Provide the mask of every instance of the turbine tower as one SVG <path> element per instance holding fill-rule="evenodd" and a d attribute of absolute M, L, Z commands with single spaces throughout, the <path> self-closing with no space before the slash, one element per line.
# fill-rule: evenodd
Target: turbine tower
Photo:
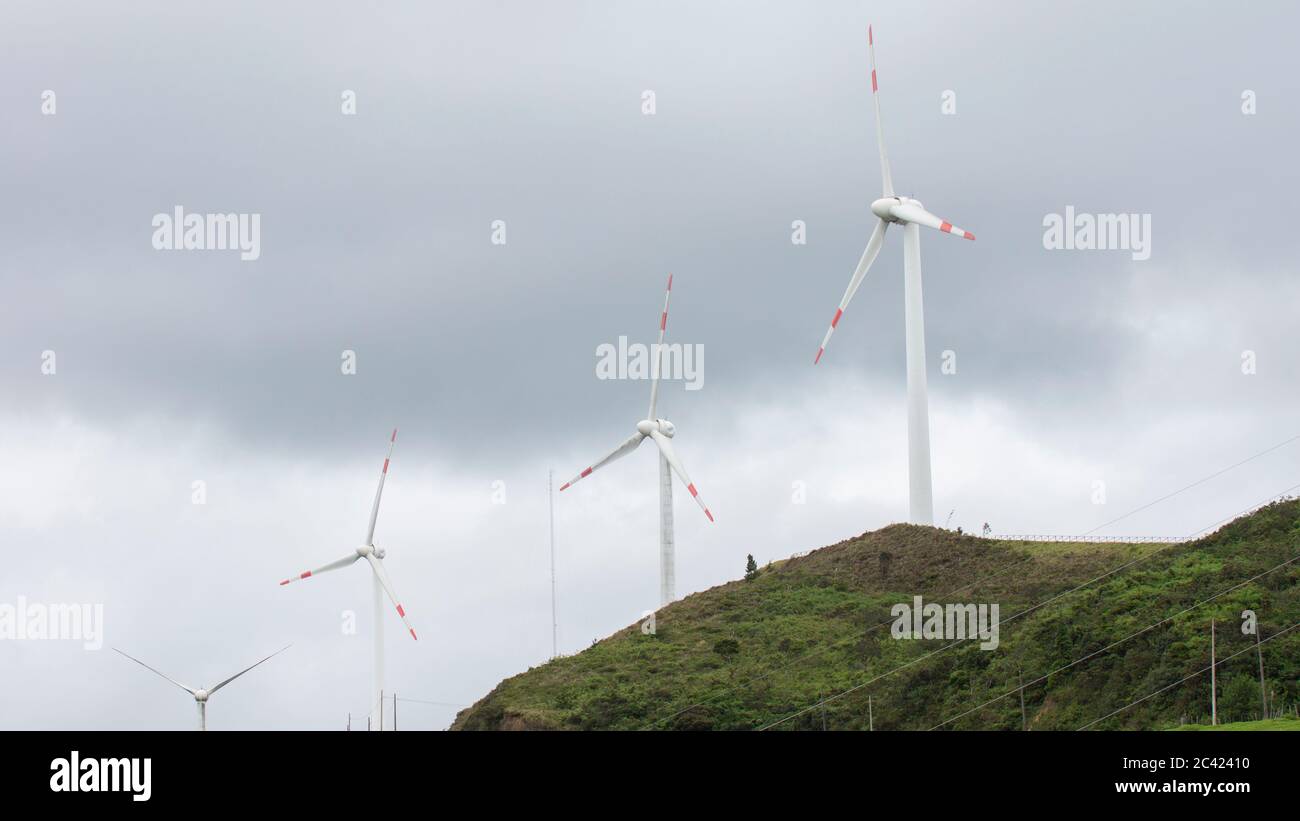
<path fill-rule="evenodd" d="M 919 225 L 973 240 L 975 235 L 961 229 L 925 210 L 921 202 L 895 193 L 883 135 L 872 29 L 868 28 L 873 100 L 883 182 L 883 196 L 872 203 L 871 211 L 878 218 L 873 233 L 834 315 L 815 360 L 819 362 L 836 327 L 879 252 L 889 224 L 900 224 L 903 230 L 909 472 L 909 519 L 914 524 L 933 525 L 933 513 L 923 305 Z"/>
<path fill-rule="evenodd" d="M 662 355 L 673 278 L 670 273 L 660 325 L 658 343 L 653 350 L 652 381 L 649 411 L 646 418 L 637 423 L 635 433 L 607 455 L 584 470 L 575 478 L 560 487 L 561 492 L 595 471 L 635 450 L 645 438 L 651 438 L 659 449 L 660 532 L 660 597 L 661 607 L 675 600 L 675 572 L 672 476 L 674 472 L 710 521 L 714 520 L 673 449 L 671 441 L 676 431 L 675 426 L 668 420 L 656 417 L 659 382 L 662 369 Z"/>
<path fill-rule="evenodd" d="M 209 698 L 223 687 L 286 649 L 291 645 L 290 644 L 210 688 L 192 688 L 176 681 L 141 661 L 132 657 L 119 649 L 113 648 L 116 652 L 133 661 L 191 694 L 196 702 L 198 709 L 200 731 L 206 731 L 206 705 Z"/>
<path fill-rule="evenodd" d="M 374 698 L 371 704 L 373 714 L 379 718 L 374 727 L 379 730 L 383 729 L 382 693 L 384 688 L 383 619 L 383 595 L 387 595 L 413 639 L 418 638 L 408 619 L 383 565 L 386 551 L 374 544 L 374 534 L 381 497 L 393 450 L 397 433 L 395 428 L 391 434 L 388 454 L 384 460 L 370 516 L 365 542 L 343 558 L 280 582 L 282 586 L 326 572 L 348 566 L 365 557 L 372 571 L 374 650 L 373 673 Z"/>

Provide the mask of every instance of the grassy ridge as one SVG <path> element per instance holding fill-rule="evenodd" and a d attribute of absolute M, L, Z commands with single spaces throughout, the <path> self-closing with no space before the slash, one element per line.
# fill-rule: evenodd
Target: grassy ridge
<path fill-rule="evenodd" d="M 927 729 L 970 710 L 946 726 L 952 729 L 1021 729 L 1019 693 L 973 710 L 977 705 L 1015 689 L 1022 670 L 1026 683 L 1173 615 L 1172 619 L 1097 656 L 1025 687 L 1025 711 L 1032 729 L 1075 729 L 1208 665 L 1210 617 L 1218 620 L 1218 657 L 1247 650 L 1219 668 L 1219 714 L 1226 720 L 1259 718 L 1260 697 L 1254 639 L 1239 630 L 1244 608 L 1257 611 L 1265 638 L 1300 621 L 1300 560 L 1227 592 L 1229 588 L 1300 556 L 1300 502 L 1292 500 L 1264 508 L 1199 541 L 1180 545 L 1002 542 L 910 525 L 894 525 L 764 568 L 755 579 L 732 582 L 687 597 L 658 611 L 655 635 L 645 635 L 633 624 L 585 650 L 511 677 L 457 717 L 452 729 L 753 729 L 785 718 L 782 729 L 866 729 L 870 694 L 876 729 Z M 894 640 L 889 633 L 890 607 L 915 595 L 940 603 L 999 603 L 1002 644 L 990 652 L 969 641 L 936 653 L 947 642 Z M 1165 728 L 1208 715 L 1209 675 L 1190 680 L 1098 724 L 1099 728 Z M 1268 685 L 1278 705 L 1299 700 L 1300 633 L 1300 628 L 1263 646 Z M 852 688 L 848 694 L 789 719 L 807 706 Z M 1219 593 L 1213 602 L 1176 614 Z"/>

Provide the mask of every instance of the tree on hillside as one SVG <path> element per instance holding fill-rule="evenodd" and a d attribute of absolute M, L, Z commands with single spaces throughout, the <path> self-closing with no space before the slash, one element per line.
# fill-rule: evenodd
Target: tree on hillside
<path fill-rule="evenodd" d="M 729 638 L 718 640 L 714 645 L 713 650 L 725 663 L 729 663 L 740 652 L 740 645 L 735 639 Z M 734 668 L 731 668 L 729 672 L 734 677 Z"/>
<path fill-rule="evenodd" d="M 1258 681 L 1250 676 L 1235 673 L 1224 677 L 1219 703 L 1221 722 L 1225 716 L 1229 721 L 1246 721 L 1254 719 L 1261 711 Z"/>
<path fill-rule="evenodd" d="M 730 677 L 734 678 L 735 674 L 735 668 L 730 663 L 740 651 L 740 645 L 735 639 L 729 638 L 718 640 L 714 645 L 713 650 L 727 664 Z"/>
<path fill-rule="evenodd" d="M 744 578 L 747 580 L 753 580 L 758 574 L 758 568 L 755 560 L 752 554 L 747 555 L 747 560 Z"/>

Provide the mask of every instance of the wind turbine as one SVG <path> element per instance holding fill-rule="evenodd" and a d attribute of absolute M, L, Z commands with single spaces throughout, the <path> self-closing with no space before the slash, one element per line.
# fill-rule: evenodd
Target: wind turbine
<path fill-rule="evenodd" d="M 680 480 L 711 522 L 713 516 L 701 498 L 673 449 L 671 442 L 677 429 L 670 421 L 656 417 L 658 390 L 662 366 L 662 354 L 673 278 L 670 273 L 661 318 L 658 343 L 653 351 L 652 382 L 649 411 L 646 418 L 637 423 L 635 433 L 607 455 L 584 470 L 575 478 L 560 487 L 561 492 L 595 471 L 635 450 L 646 437 L 652 439 L 659 449 L 660 533 L 660 578 L 661 606 L 675 600 L 675 573 L 672 490 L 672 472 L 676 473 Z"/>
<path fill-rule="evenodd" d="M 210 688 L 192 688 L 178 682 L 165 675 L 154 668 L 116 648 L 112 648 L 117 652 L 188 692 L 192 695 L 198 707 L 199 721 L 199 731 L 206 731 L 206 705 L 209 698 L 223 687 L 286 649 L 291 645 L 290 644 Z"/>
<path fill-rule="evenodd" d="M 974 236 L 927 211 L 919 200 L 895 194 L 883 136 L 872 30 L 868 27 L 873 99 L 883 182 L 883 196 L 872 203 L 871 210 L 878 220 L 864 252 L 834 315 L 815 360 L 819 362 L 839 321 L 880 250 L 888 226 L 895 223 L 903 226 L 909 465 L 909 494 L 910 522 L 932 526 L 933 514 L 927 390 L 919 226 L 925 226 L 971 240 Z"/>
<path fill-rule="evenodd" d="M 353 564 L 364 557 L 372 569 L 373 585 L 374 661 L 374 701 L 372 705 L 379 719 L 377 729 L 383 730 L 382 698 L 384 678 L 382 599 L 386 593 L 413 639 L 419 640 L 409 621 L 382 563 L 387 551 L 374 544 L 374 534 L 381 497 L 393 450 L 397 433 L 395 428 L 390 438 L 390 447 L 382 468 L 370 515 L 367 533 L 363 544 L 344 557 L 317 568 L 303 572 L 298 576 L 280 581 L 281 586 Z"/>

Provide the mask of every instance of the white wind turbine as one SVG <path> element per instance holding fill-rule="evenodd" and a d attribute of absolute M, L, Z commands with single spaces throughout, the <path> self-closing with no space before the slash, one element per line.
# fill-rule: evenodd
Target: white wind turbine
<path fill-rule="evenodd" d="M 206 705 L 209 698 L 223 687 L 286 649 L 291 645 L 290 644 L 210 688 L 191 688 L 172 679 L 154 668 L 116 648 L 112 648 L 117 652 L 188 692 L 193 696 L 198 708 L 200 731 L 206 731 Z"/>
<path fill-rule="evenodd" d="M 878 220 L 866 248 L 835 313 L 815 360 L 819 362 L 839 321 L 880 250 L 886 230 L 892 222 L 902 225 L 904 233 L 905 325 L 907 370 L 910 521 L 917 524 L 933 525 L 933 514 L 927 390 L 919 226 L 925 226 L 972 240 L 974 236 L 925 210 L 920 201 L 895 194 L 883 136 L 872 32 L 869 26 L 869 44 L 873 98 L 883 182 L 883 196 L 872 203 L 871 210 Z"/>
<path fill-rule="evenodd" d="M 675 426 L 668 420 L 656 417 L 657 396 L 662 366 L 663 343 L 673 278 L 670 274 L 661 319 L 658 343 L 653 351 L 651 399 L 647 418 L 637 423 L 635 433 L 602 459 L 596 462 L 560 488 L 561 492 L 588 475 L 634 450 L 647 438 L 653 439 L 660 452 L 659 488 L 660 492 L 660 556 L 661 606 L 675 600 L 675 573 L 672 492 L 672 472 L 676 472 L 680 480 L 711 522 L 714 517 L 702 500 L 673 449 L 671 441 L 676 431 Z"/>
<path fill-rule="evenodd" d="M 406 616 L 404 609 L 382 564 L 386 551 L 374 544 L 374 534 L 381 497 L 393 450 L 397 433 L 395 428 L 390 438 L 390 448 L 384 461 L 369 520 L 368 529 L 364 543 L 346 556 L 335 561 L 280 582 L 282 586 L 326 572 L 348 566 L 362 558 L 366 559 L 372 569 L 373 583 L 374 664 L 373 673 L 374 697 L 371 706 L 378 718 L 376 728 L 382 731 L 384 722 L 382 696 L 384 685 L 383 672 L 384 668 L 382 599 L 386 593 L 413 639 L 419 639 Z"/>

